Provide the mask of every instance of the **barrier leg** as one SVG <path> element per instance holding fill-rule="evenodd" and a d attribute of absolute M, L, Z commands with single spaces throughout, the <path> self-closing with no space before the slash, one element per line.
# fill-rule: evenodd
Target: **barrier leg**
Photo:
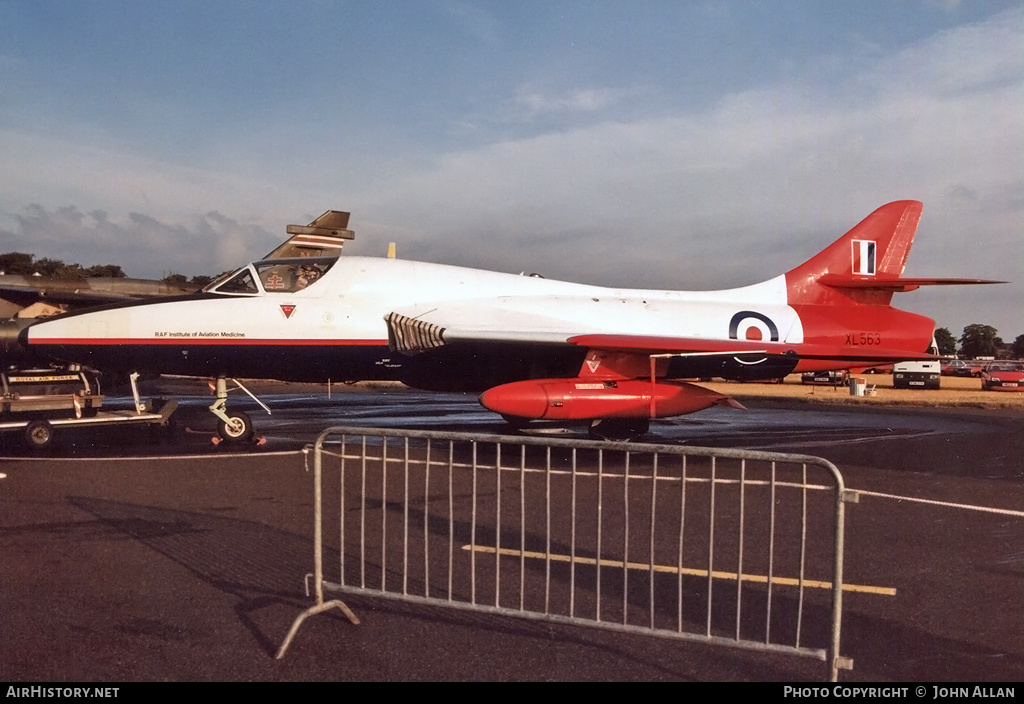
<path fill-rule="evenodd" d="M 302 612 L 294 621 L 284 641 L 280 647 L 276 655 L 276 659 L 282 659 L 301 625 L 307 617 L 323 612 L 336 607 L 340 609 L 353 625 L 360 625 L 359 619 L 343 601 L 339 600 L 332 600 L 324 603 L 317 604 Z"/>

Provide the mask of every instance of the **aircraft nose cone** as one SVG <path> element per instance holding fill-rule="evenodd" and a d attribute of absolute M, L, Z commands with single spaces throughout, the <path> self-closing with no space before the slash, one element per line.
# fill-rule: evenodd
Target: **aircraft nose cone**
<path fill-rule="evenodd" d="M 501 385 L 489 389 L 480 395 L 479 402 L 486 408 L 499 414 L 534 419 L 544 418 L 548 409 L 548 396 L 543 386 L 531 381 L 525 381 Z"/>
<path fill-rule="evenodd" d="M 34 321 L 16 319 L 12 320 L 0 321 L 0 359 L 5 365 L 12 364 L 23 364 L 33 359 L 25 342 L 23 331 Z"/>

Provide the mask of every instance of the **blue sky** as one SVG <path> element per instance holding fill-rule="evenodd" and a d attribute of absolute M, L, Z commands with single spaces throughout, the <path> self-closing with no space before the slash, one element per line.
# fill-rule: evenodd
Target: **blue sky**
<path fill-rule="evenodd" d="M 900 2 L 706 1 L 564 2 L 327 1 L 148 2 L 0 0 L 0 248 L 89 264 L 118 263 L 133 277 L 158 277 L 168 272 L 215 274 L 264 254 L 283 238 L 285 224 L 306 222 L 328 208 L 352 210 L 350 253 L 383 255 L 391 240 L 401 256 L 617 286 L 718 289 L 764 280 L 807 259 L 884 202 L 910 197 L 926 204 L 907 275 L 980 276 L 1016 281 L 1006 286 L 919 291 L 896 299 L 900 307 L 930 315 L 957 334 L 969 322 L 991 323 L 1008 340 L 1024 332 L 1021 310 L 1024 249 L 1024 7 L 1019 2 L 927 0 Z"/>

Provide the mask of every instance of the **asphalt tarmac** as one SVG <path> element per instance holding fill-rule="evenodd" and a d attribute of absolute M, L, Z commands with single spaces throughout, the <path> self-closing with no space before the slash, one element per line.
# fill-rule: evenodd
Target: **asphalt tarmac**
<path fill-rule="evenodd" d="M 772 655 L 362 598 L 347 599 L 362 622 L 356 627 L 335 613 L 309 618 L 283 661 L 273 657 L 295 617 L 313 602 L 303 592 L 303 578 L 312 568 L 312 481 L 300 449 L 326 427 L 339 424 L 489 432 L 509 431 L 469 395 L 353 390 L 328 400 L 321 393 L 265 396 L 273 415 L 245 403 L 266 443 L 238 448 L 213 445 L 207 398 L 184 398 L 174 434 L 126 427 L 64 432 L 45 456 L 32 456 L 9 439 L 4 442 L 0 486 L 0 680 L 12 682 L 81 681 L 475 680 L 788 681 L 822 680 L 822 663 Z M 840 682 L 1021 681 L 1024 677 L 1024 515 L 1024 417 L 1013 411 L 844 408 L 762 401 L 745 412 L 719 408 L 654 424 L 651 439 L 657 442 L 792 451 L 822 456 L 838 465 L 848 487 L 865 492 L 847 511 L 846 581 L 893 587 L 896 596 L 852 593 L 844 598 L 842 654 L 854 659 L 854 670 L 840 674 Z"/>

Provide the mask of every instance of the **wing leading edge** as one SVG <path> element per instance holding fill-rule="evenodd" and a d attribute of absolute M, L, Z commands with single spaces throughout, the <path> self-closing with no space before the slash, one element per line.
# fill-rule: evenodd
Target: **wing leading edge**
<path fill-rule="evenodd" d="M 915 360 L 934 360 L 936 356 L 925 352 L 914 353 L 896 349 L 872 348 L 868 350 L 859 347 L 855 350 L 847 351 L 837 346 L 808 343 L 790 343 L 738 340 L 718 340 L 712 339 L 593 334 L 570 337 L 567 342 L 592 349 L 641 355 L 675 354 L 683 356 L 720 357 L 730 359 L 738 355 L 762 355 L 782 356 L 792 359 L 880 362 L 889 362 Z"/>

